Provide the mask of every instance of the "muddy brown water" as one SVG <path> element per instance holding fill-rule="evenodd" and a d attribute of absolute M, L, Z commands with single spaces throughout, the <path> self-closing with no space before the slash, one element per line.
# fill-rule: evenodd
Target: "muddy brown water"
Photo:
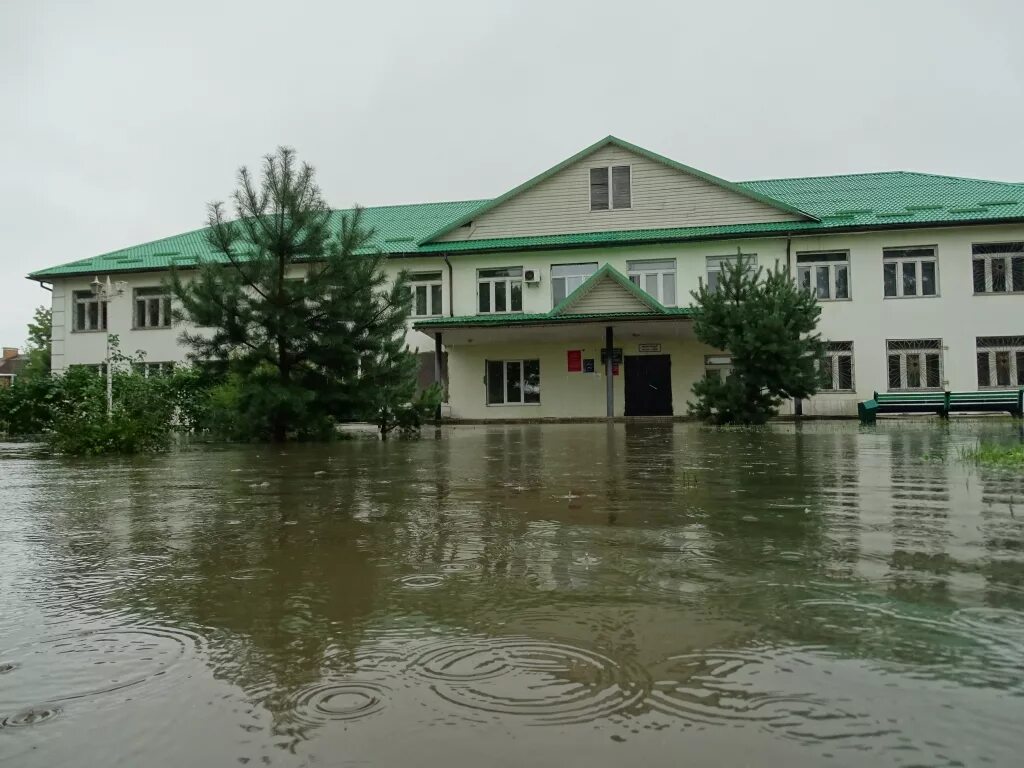
<path fill-rule="evenodd" d="M 1017 766 L 1024 751 L 1024 475 L 969 467 L 956 460 L 956 449 L 979 439 L 1020 440 L 1019 425 L 995 422 L 779 425 L 761 432 L 716 431 L 678 424 L 507 426 L 450 428 L 416 442 L 353 440 L 325 446 L 198 448 L 149 459 L 76 461 L 40 457 L 27 446 L 0 445 L 0 764 L 29 768 L 59 766 L 616 766 L 737 765 Z"/>

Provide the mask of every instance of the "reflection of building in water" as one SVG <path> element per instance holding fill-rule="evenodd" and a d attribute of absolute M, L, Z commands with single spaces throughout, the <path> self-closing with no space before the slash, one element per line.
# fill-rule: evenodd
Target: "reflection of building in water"
<path fill-rule="evenodd" d="M 856 574 L 861 557 L 861 538 L 863 534 L 861 522 L 861 492 L 858 435 L 847 430 L 820 433 L 814 435 L 813 459 L 820 463 L 820 493 L 828 523 L 826 531 L 828 546 L 824 568 L 829 575 L 841 578 L 850 578 Z"/>
<path fill-rule="evenodd" d="M 982 570 L 985 582 L 986 601 L 993 606 L 1024 609 L 1024 477 L 998 470 L 981 470 L 977 481 L 980 486 L 981 504 L 979 529 L 986 556 Z"/>

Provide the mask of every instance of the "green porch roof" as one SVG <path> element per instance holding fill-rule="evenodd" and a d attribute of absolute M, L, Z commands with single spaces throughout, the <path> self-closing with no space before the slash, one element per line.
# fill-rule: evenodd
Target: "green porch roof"
<path fill-rule="evenodd" d="M 365 208 L 364 223 L 376 231 L 370 246 L 397 256 L 436 255 L 443 253 L 503 251 L 539 248 L 590 247 L 667 242 L 857 230 L 973 224 L 1024 220 L 1024 184 L 897 171 L 893 172 L 751 181 L 735 185 L 806 212 L 817 220 L 554 235 L 422 244 L 425 239 L 471 216 L 493 201 L 472 201 Z M 204 228 L 195 231 L 34 272 L 29 277 L 42 280 L 66 276 L 156 270 L 195 265 L 201 258 L 218 258 L 206 243 Z M 345 212 L 336 211 L 337 222 Z"/>
<path fill-rule="evenodd" d="M 493 327 L 562 324 L 597 321 L 638 320 L 649 320 L 684 319 L 690 317 L 693 311 L 688 308 L 666 308 L 663 313 L 641 312 L 628 312 L 554 315 L 550 313 L 526 313 L 479 315 L 430 318 L 414 322 L 414 328 L 427 332 L 458 327 Z"/>
<path fill-rule="evenodd" d="M 566 324 L 595 321 L 633 320 L 660 320 L 676 318 L 686 318 L 692 315 L 692 309 L 684 307 L 666 307 L 644 291 L 607 262 L 547 313 L 525 314 L 495 314 L 429 318 L 415 322 L 413 327 L 427 332 L 446 328 L 482 326 L 487 327 L 499 327 L 533 325 Z M 569 313 L 569 309 L 583 299 L 603 280 L 609 280 L 618 285 L 626 295 L 636 299 L 648 307 L 648 311 L 627 311 L 596 313 Z"/>

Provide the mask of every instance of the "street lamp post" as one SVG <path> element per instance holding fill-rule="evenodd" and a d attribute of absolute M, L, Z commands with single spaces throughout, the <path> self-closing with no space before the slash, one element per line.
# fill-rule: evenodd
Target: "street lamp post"
<path fill-rule="evenodd" d="M 109 304 L 114 298 L 124 293 L 126 283 L 120 282 L 113 284 L 108 275 L 105 283 L 100 281 L 98 275 L 90 285 L 93 294 L 107 305 L 105 329 L 106 353 L 106 402 L 108 419 L 112 418 L 112 367 L 109 323 L 110 319 Z M 102 308 L 98 311 L 103 312 Z"/>

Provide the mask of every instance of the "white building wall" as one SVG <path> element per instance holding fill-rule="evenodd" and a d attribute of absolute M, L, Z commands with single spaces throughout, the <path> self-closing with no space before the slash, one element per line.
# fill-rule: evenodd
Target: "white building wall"
<path fill-rule="evenodd" d="M 820 394 L 804 405 L 804 413 L 813 415 L 855 414 L 857 402 L 887 388 L 885 339 L 942 338 L 946 386 L 956 390 L 976 390 L 975 336 L 1024 335 L 1024 294 L 973 295 L 971 243 L 1024 240 L 1024 225 L 1014 224 L 831 235 L 793 238 L 789 244 L 794 265 L 798 251 L 849 250 L 851 301 L 823 302 L 819 329 L 824 339 L 854 342 L 855 393 Z M 530 342 L 530 328 L 522 328 L 515 336 L 519 344 L 503 344 L 499 350 L 449 346 L 449 380 L 453 415 L 469 418 L 604 415 L 604 387 L 599 373 L 584 381 L 581 374 L 565 374 L 565 350 L 585 348 L 585 357 L 601 345 L 601 338 L 541 348 Z M 444 314 L 476 315 L 478 268 L 519 266 L 539 271 L 541 283 L 523 287 L 523 311 L 543 314 L 552 308 L 550 265 L 587 262 L 608 263 L 625 273 L 628 259 L 676 259 L 678 303 L 690 304 L 689 293 L 705 275 L 707 257 L 734 255 L 741 244 L 745 253 L 757 253 L 759 265 L 786 264 L 786 238 L 766 238 L 753 240 L 485 254 L 455 254 L 449 257 L 455 274 L 451 284 L 446 263 L 441 257 L 413 257 L 390 260 L 387 270 L 393 278 L 401 270 L 442 272 Z M 134 288 L 159 285 L 161 273 L 132 273 L 118 276 L 127 283 L 126 293 L 109 309 L 110 331 L 120 335 L 122 351 L 130 355 L 141 349 L 152 362 L 185 360 L 185 351 L 177 342 L 181 329 L 133 330 L 131 293 Z M 882 249 L 890 246 L 937 245 L 939 297 L 883 299 Z M 87 290 L 91 275 L 54 282 L 54 371 L 60 371 L 75 363 L 100 363 L 106 354 L 103 332 L 72 332 L 72 290 Z M 542 360 L 542 406 L 484 406 L 483 363 L 485 359 L 515 359 L 529 354 Z M 702 369 L 704 352 L 693 343 L 677 342 L 673 352 L 673 388 L 676 414 L 683 413 L 690 386 Z M 433 351 L 433 338 L 411 330 L 407 338 L 414 351 Z M 620 412 L 623 386 L 617 385 Z"/>

